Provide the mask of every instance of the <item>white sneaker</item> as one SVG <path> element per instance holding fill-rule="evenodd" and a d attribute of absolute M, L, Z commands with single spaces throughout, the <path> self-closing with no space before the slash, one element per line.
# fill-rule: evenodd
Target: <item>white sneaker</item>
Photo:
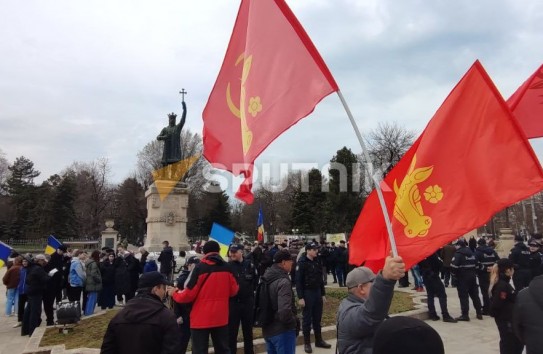
<path fill-rule="evenodd" d="M 17 328 L 22 326 L 22 322 L 17 322 L 13 327 L 13 328 Z"/>

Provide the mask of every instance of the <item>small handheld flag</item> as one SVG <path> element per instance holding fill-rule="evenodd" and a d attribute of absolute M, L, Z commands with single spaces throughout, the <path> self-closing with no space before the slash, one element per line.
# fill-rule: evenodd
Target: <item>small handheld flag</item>
<path fill-rule="evenodd" d="M 56 239 L 53 235 L 48 236 L 47 245 L 45 249 L 45 254 L 50 255 L 54 253 L 62 244 L 61 242 Z"/>
<path fill-rule="evenodd" d="M 222 257 L 226 257 L 228 253 L 228 249 L 234 238 L 235 232 L 219 224 L 214 222 L 210 234 L 210 239 L 214 240 L 219 243 L 221 249 L 220 254 Z"/>
<path fill-rule="evenodd" d="M 263 242 L 264 240 L 264 234 L 263 215 L 261 207 L 259 210 L 257 225 L 257 241 L 259 242 Z"/>
<path fill-rule="evenodd" d="M 12 249 L 11 247 L 7 245 L 2 242 L 0 242 L 0 268 L 1 268 L 6 264 L 9 257 L 11 253 Z"/>

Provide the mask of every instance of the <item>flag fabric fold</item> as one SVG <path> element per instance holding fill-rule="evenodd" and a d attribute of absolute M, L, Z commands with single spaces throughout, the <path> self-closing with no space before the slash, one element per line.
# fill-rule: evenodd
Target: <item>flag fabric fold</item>
<path fill-rule="evenodd" d="M 220 247 L 221 247 L 220 254 L 223 257 L 227 257 L 228 253 L 228 249 L 234 238 L 235 232 L 215 222 L 214 221 L 210 234 L 210 240 L 214 240 L 219 243 Z"/>
<path fill-rule="evenodd" d="M 440 247 L 483 224 L 496 212 L 543 189 L 543 171 L 530 145 L 503 99 L 480 63 L 477 60 L 448 96 L 418 139 L 382 182 L 385 200 L 388 208 L 399 254 L 410 267 L 434 252 Z M 364 263 L 375 270 L 380 269 L 390 251 L 390 245 L 382 212 L 374 190 L 366 201 L 352 233 L 349 245 L 350 263 L 357 265 Z"/>
<path fill-rule="evenodd" d="M 257 223 L 257 241 L 259 242 L 263 242 L 264 240 L 264 232 L 263 215 L 262 208 L 260 208 L 259 211 Z"/>
<path fill-rule="evenodd" d="M 11 255 L 12 249 L 11 247 L 2 242 L 0 242 L 0 268 L 2 268 L 7 262 L 10 255 Z"/>
<path fill-rule="evenodd" d="M 44 252 L 46 253 L 44 254 L 50 255 L 54 253 L 62 244 L 61 242 L 56 239 L 53 235 L 49 235 L 47 241 L 47 245 Z"/>
<path fill-rule="evenodd" d="M 515 92 L 507 101 L 507 103 L 522 128 L 528 139 L 534 138 L 543 137 L 543 65 L 541 65 Z"/>
<path fill-rule="evenodd" d="M 203 131 L 204 156 L 214 167 L 227 170 L 237 176 L 242 174 L 246 180 L 242 185 L 237 197 L 248 203 L 252 203 L 252 173 L 249 168 L 266 147 L 283 132 L 313 111 L 317 103 L 330 93 L 338 90 L 338 86 L 312 42 L 284 0 L 242 0 L 232 34 L 222 66 L 203 113 L 204 126 Z"/>

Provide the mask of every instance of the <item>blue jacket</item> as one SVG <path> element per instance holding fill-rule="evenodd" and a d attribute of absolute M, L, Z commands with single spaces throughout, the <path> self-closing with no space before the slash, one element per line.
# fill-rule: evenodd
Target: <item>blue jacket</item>
<path fill-rule="evenodd" d="M 27 289 L 26 284 L 27 268 L 23 267 L 21 267 L 20 272 L 20 278 L 19 283 L 17 288 L 19 294 L 26 294 Z"/>
<path fill-rule="evenodd" d="M 81 262 L 77 257 L 74 257 L 71 262 L 70 268 L 69 279 L 69 283 L 71 287 L 84 287 L 85 283 L 86 273 L 86 271 Z"/>
<path fill-rule="evenodd" d="M 149 260 L 145 262 L 143 273 L 147 273 L 153 271 L 158 271 L 158 269 L 156 261 L 152 260 Z"/>

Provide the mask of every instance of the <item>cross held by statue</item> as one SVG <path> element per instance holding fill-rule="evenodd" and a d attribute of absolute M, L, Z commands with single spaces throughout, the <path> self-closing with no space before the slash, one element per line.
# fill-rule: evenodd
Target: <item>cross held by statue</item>
<path fill-rule="evenodd" d="M 184 90 L 184 88 L 182 88 L 182 90 L 179 92 L 182 96 L 182 102 L 184 102 L 184 95 L 188 93 L 188 92 Z"/>

